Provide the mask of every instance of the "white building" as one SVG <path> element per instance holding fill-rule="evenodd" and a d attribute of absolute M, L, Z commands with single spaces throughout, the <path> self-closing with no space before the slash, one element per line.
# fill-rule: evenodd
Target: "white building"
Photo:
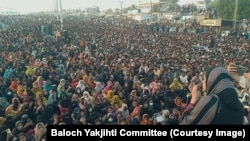
<path fill-rule="evenodd" d="M 86 13 L 86 14 L 91 15 L 98 15 L 100 13 L 99 8 L 100 7 L 92 6 L 94 7 L 90 7 L 85 9 Z"/>
<path fill-rule="evenodd" d="M 196 0 L 194 4 L 196 5 L 198 9 L 205 9 L 207 6 L 205 0 Z"/>
<path fill-rule="evenodd" d="M 160 1 L 158 0 L 148 0 L 146 1 L 141 2 L 139 1 L 137 5 L 137 6 L 141 11 L 143 13 L 150 13 L 151 9 L 152 9 L 153 5 L 158 4 L 159 4 Z"/>
<path fill-rule="evenodd" d="M 21 13 L 17 10 L 10 8 L 4 7 L 0 7 L 0 15 L 20 15 Z"/>

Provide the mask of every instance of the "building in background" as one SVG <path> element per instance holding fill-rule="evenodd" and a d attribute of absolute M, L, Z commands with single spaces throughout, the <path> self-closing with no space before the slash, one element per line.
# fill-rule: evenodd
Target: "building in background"
<path fill-rule="evenodd" d="M 98 15 L 100 12 L 100 10 L 98 6 L 92 6 L 94 7 L 90 7 L 85 9 L 85 13 L 88 15 Z"/>
<path fill-rule="evenodd" d="M 10 8 L 4 7 L 0 7 L 0 15 L 19 15 L 22 13 L 18 11 L 18 10 Z"/>
<path fill-rule="evenodd" d="M 127 18 L 130 19 L 138 19 L 138 16 L 137 16 L 139 12 L 139 11 L 135 9 L 133 10 L 127 10 Z"/>
<path fill-rule="evenodd" d="M 151 1 L 153 0 L 149 1 L 151 0 L 144 2 L 142 2 L 144 3 L 140 2 L 137 4 L 137 8 L 141 10 L 142 13 L 150 13 L 152 11 L 153 5 L 158 5 L 160 1 L 158 0 Z"/>
<path fill-rule="evenodd" d="M 198 9 L 206 9 L 207 7 L 205 0 L 196 0 L 194 3 Z"/>

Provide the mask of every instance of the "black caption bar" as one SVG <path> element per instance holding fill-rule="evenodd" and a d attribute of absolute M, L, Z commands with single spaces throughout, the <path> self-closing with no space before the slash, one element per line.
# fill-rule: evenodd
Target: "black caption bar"
<path fill-rule="evenodd" d="M 113 126 L 107 125 L 109 126 L 99 125 L 81 125 L 83 126 L 77 125 L 60 125 L 58 126 L 48 125 L 47 129 L 47 134 L 48 140 L 51 140 L 62 137 L 83 138 L 96 138 L 100 139 L 116 137 L 163 137 L 161 136 L 171 139 L 183 137 L 202 138 L 227 138 L 243 140 L 248 140 L 250 131 L 249 126 L 168 126 L 170 125 L 164 126 L 135 126 L 131 125 L 125 126 Z"/>

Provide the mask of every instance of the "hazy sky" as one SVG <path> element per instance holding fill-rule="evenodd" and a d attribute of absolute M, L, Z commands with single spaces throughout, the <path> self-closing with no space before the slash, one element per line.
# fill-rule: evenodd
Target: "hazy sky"
<path fill-rule="evenodd" d="M 151 0 L 62 0 L 62 7 L 65 9 L 76 9 L 78 8 L 83 9 L 87 7 L 95 6 L 99 6 L 101 10 L 112 8 L 113 9 L 122 7 L 121 6 L 121 1 L 122 1 L 122 5 L 123 7 L 127 7 L 134 3 L 146 1 L 144 2 L 150 2 Z M 0 0 L 0 7 L 6 7 L 16 9 L 21 11 L 30 12 L 35 12 L 42 11 L 51 10 L 55 9 L 56 5 L 56 0 Z M 182 3 L 189 3 L 194 1 L 196 0 L 179 0 L 181 4 Z"/>

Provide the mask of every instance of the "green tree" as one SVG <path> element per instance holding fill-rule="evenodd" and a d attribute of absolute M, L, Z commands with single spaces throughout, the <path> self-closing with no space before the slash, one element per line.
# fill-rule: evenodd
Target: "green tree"
<path fill-rule="evenodd" d="M 213 4 L 219 16 L 220 17 L 224 19 L 230 19 L 232 20 L 234 16 L 235 2 L 237 0 L 215 0 Z M 237 20 L 248 19 L 250 18 L 250 7 L 249 9 L 250 4 L 250 0 L 238 0 L 238 9 Z"/>
<path fill-rule="evenodd" d="M 111 14 L 113 11 L 111 8 L 105 11 L 106 14 Z"/>
<path fill-rule="evenodd" d="M 173 5 L 177 5 L 179 1 L 180 0 L 161 0 L 159 1 L 165 3 L 165 2 L 170 4 Z"/>
<path fill-rule="evenodd" d="M 164 2 L 168 3 L 168 10 L 171 11 L 175 11 L 175 10 L 178 6 L 178 4 L 179 0 L 160 0 L 160 2 Z"/>
<path fill-rule="evenodd" d="M 129 7 L 125 8 L 123 8 L 123 13 L 127 13 L 129 9 L 130 10 L 138 10 L 138 12 L 142 11 L 136 7 L 137 6 L 133 4 Z"/>
<path fill-rule="evenodd" d="M 99 14 L 101 12 L 99 6 L 97 6 L 96 9 Z"/>

